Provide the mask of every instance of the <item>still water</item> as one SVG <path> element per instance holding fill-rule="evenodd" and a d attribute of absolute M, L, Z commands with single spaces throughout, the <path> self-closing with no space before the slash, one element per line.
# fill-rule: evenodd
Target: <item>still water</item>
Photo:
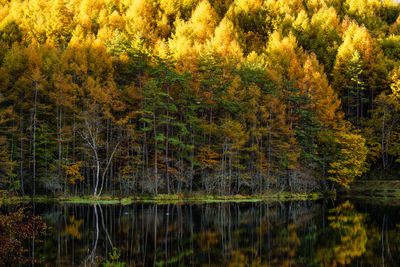
<path fill-rule="evenodd" d="M 49 228 L 40 243 L 26 242 L 27 253 L 35 261 L 28 264 L 38 266 L 105 266 L 106 261 L 122 264 L 116 266 L 343 266 L 400 266 L 400 206 L 392 205 L 367 204 L 362 201 L 342 200 L 322 200 L 263 203 L 229 203 L 166 205 L 147 204 L 143 203 L 124 206 L 120 205 L 28 204 L 35 215 L 40 215 Z M 12 206 L 2 206 L 2 212 L 16 208 Z M 115 257 L 109 257 L 115 247 Z"/>

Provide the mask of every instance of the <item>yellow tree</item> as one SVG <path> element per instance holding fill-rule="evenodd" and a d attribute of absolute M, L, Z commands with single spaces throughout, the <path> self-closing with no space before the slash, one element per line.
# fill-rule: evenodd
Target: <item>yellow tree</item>
<path fill-rule="evenodd" d="M 50 96 L 55 106 L 56 112 L 57 156 L 58 174 L 62 179 L 62 165 L 68 166 L 75 163 L 77 152 L 77 139 L 76 132 L 79 118 L 78 115 L 81 111 L 83 106 L 84 86 L 84 82 L 87 78 L 88 66 L 87 54 L 77 38 L 72 38 L 67 47 L 60 56 L 60 63 L 57 68 L 53 71 L 52 80 L 55 89 Z M 71 156 L 69 159 L 65 159 L 64 152 L 66 147 L 70 141 L 72 141 Z M 67 180 L 64 181 L 66 186 Z"/>
<path fill-rule="evenodd" d="M 40 115 L 42 115 L 45 108 L 43 104 L 46 81 L 42 74 L 42 60 L 37 43 L 33 42 L 29 47 L 14 45 L 5 56 L 2 67 L 3 79 L 1 91 L 7 102 L 12 103 L 15 114 L 19 114 L 15 118 L 15 125 L 18 125 L 19 135 L 18 133 L 19 143 L 19 173 L 22 192 L 24 187 L 24 177 L 28 172 L 31 178 L 30 182 L 34 182 L 30 188 L 35 194 L 37 173 L 37 131 L 41 120 Z M 25 140 L 30 140 L 30 153 L 26 156 L 27 145 Z"/>
<path fill-rule="evenodd" d="M 264 47 L 269 35 L 272 31 L 272 28 L 269 22 L 270 18 L 268 12 L 262 5 L 263 1 L 255 0 L 257 1 L 249 0 L 236 0 L 230 5 L 229 9 L 225 15 L 232 20 L 237 30 L 240 37 L 239 38 L 242 43 L 244 53 L 247 54 L 251 53 L 253 51 L 257 52 L 261 52 Z"/>
<path fill-rule="evenodd" d="M 330 163 L 330 167 L 328 171 L 329 175 L 329 179 L 333 181 L 346 188 L 348 188 L 355 178 L 361 176 L 366 170 L 366 166 L 365 162 L 367 157 L 367 149 L 365 145 L 365 139 L 361 135 L 348 132 L 342 131 L 335 134 L 335 142 L 337 146 L 338 151 L 336 156 L 334 160 Z"/>
<path fill-rule="evenodd" d="M 210 40 L 218 22 L 218 16 L 213 8 L 207 0 L 204 0 L 199 2 L 195 9 L 193 11 L 189 20 L 188 21 L 178 18 L 175 23 L 175 31 L 172 35 L 172 37 L 169 41 L 169 46 L 174 56 L 185 68 L 194 69 L 197 60 L 200 54 L 204 52 L 204 45 Z"/>
<path fill-rule="evenodd" d="M 22 12 L 20 20 L 22 27 L 28 35 L 28 40 L 35 40 L 41 43 L 49 41 L 55 44 L 65 47 L 71 36 L 72 31 L 74 27 L 73 21 L 73 14 L 64 0 L 51 1 L 42 0 L 25 1 L 20 10 Z"/>
<path fill-rule="evenodd" d="M 62 47 L 66 47 L 71 37 L 74 26 L 73 19 L 73 13 L 69 9 L 65 0 L 58 0 L 54 1 L 53 0 L 51 5 L 46 13 L 46 26 L 45 24 L 46 39 L 51 42 Z"/>
<path fill-rule="evenodd" d="M 302 50 L 297 44 L 296 38 L 291 34 L 287 37 L 283 37 L 276 31 L 271 37 L 265 52 L 265 56 L 269 77 L 277 83 L 281 89 L 282 100 L 286 105 L 286 116 L 285 120 L 291 132 L 289 140 L 292 153 L 288 153 L 293 162 L 296 156 L 295 150 L 303 150 L 300 154 L 309 158 L 306 164 L 302 164 L 304 167 L 308 165 L 317 170 L 325 169 L 325 163 L 319 164 L 320 158 L 326 156 L 320 155 L 321 151 L 316 148 L 319 138 L 322 134 L 327 134 L 329 130 L 339 130 L 341 124 L 342 116 L 339 110 L 340 102 L 337 95 L 330 86 L 322 67 L 319 63 L 314 54 L 309 55 Z M 299 146 L 296 142 L 304 143 Z M 296 169 L 292 163 L 292 169 Z"/>
<path fill-rule="evenodd" d="M 90 43 L 87 52 L 87 70 L 88 76 L 83 83 L 83 87 L 85 91 L 86 98 L 83 103 L 83 110 L 81 118 L 80 133 L 83 140 L 93 153 L 94 157 L 95 170 L 94 181 L 94 195 L 100 195 L 104 187 L 106 176 L 118 149 L 124 138 L 119 135 L 119 129 L 123 124 L 127 122 L 127 118 L 121 118 L 114 115 L 119 112 L 123 111 L 125 107 L 119 98 L 119 93 L 113 80 L 113 71 L 111 59 L 107 54 L 104 44 L 97 40 L 92 43 Z M 105 150 L 105 153 L 99 153 Z"/>
<path fill-rule="evenodd" d="M 28 36 L 27 40 L 35 40 L 43 44 L 46 40 L 46 31 L 45 33 L 46 21 L 45 15 L 48 10 L 48 5 L 45 1 L 39 0 L 35 0 L 33 1 L 24 1 L 20 9 L 21 23 L 22 27 L 26 30 Z"/>
<path fill-rule="evenodd" d="M 383 11 L 384 7 L 384 1 L 372 0 L 346 0 L 344 4 L 347 8 L 345 13 L 357 21 L 357 22 L 361 24 L 365 24 L 369 29 L 376 29 L 383 26 L 384 22 L 382 21 L 381 16 L 376 16 Z"/>
<path fill-rule="evenodd" d="M 339 47 L 333 72 L 333 78 L 332 87 L 343 97 L 347 97 L 349 103 L 355 102 L 359 116 L 356 118 L 362 118 L 367 115 L 367 111 L 372 105 L 372 100 L 373 96 L 378 94 L 386 86 L 386 81 L 381 77 L 387 77 L 387 71 L 383 59 L 383 55 L 377 46 L 375 41 L 371 36 L 365 26 L 360 26 L 354 21 L 345 20 L 342 24 L 344 29 L 343 38 L 343 42 Z M 359 90 L 360 86 L 356 88 L 356 94 L 352 97 L 349 92 L 355 87 L 355 79 L 357 84 L 362 83 L 362 90 Z M 350 116 L 351 110 L 349 112 L 350 105 L 346 105 L 348 116 Z M 357 62 L 354 61 L 355 55 L 358 57 Z"/>
<path fill-rule="evenodd" d="M 300 12 L 293 24 L 293 30 L 299 42 L 305 50 L 311 51 L 316 54 L 318 59 L 323 64 L 326 73 L 330 73 L 334 64 L 337 51 L 341 41 L 340 36 L 340 19 L 334 7 L 322 6 L 318 11 L 312 14 L 310 18 L 305 11 Z"/>
<path fill-rule="evenodd" d="M 366 123 L 365 131 L 364 132 L 366 137 L 369 150 L 368 153 L 368 158 L 371 163 L 376 163 L 379 158 L 381 160 L 383 169 L 386 170 L 395 162 L 399 162 L 400 150 L 399 136 L 400 126 L 399 122 L 400 118 L 399 114 L 400 108 L 400 80 L 398 75 L 400 69 L 395 69 L 389 78 L 391 81 L 391 91 L 387 92 L 383 92 L 374 99 L 374 108 L 371 112 L 371 118 Z"/>
<path fill-rule="evenodd" d="M 156 19 L 157 17 L 157 10 L 154 6 L 154 2 L 147 0 L 132 0 L 129 5 L 129 7 L 125 14 L 126 25 L 126 29 L 127 33 L 131 36 L 138 36 L 146 41 L 146 43 L 150 45 L 158 39 Z"/>
<path fill-rule="evenodd" d="M 250 179 L 254 157 L 251 161 L 251 163 L 245 162 L 250 159 L 249 154 L 255 145 L 249 140 L 251 136 L 255 135 L 255 109 L 258 104 L 257 94 L 260 97 L 260 93 L 254 85 L 247 88 L 239 75 L 235 75 L 230 85 L 222 97 L 221 96 L 222 103 L 226 103 L 226 108 L 229 113 L 225 117 L 220 123 L 224 137 L 224 142 L 223 155 L 227 164 L 228 170 L 228 181 L 232 181 L 235 176 L 236 180 L 236 189 L 238 193 L 244 184 L 254 190 L 254 184 L 251 184 Z M 251 148 L 246 145 L 251 142 Z"/>
<path fill-rule="evenodd" d="M 221 192 L 231 194 L 232 183 L 236 176 L 236 188 L 238 193 L 242 184 L 248 183 L 247 179 L 240 179 L 244 177 L 251 178 L 242 171 L 246 168 L 241 164 L 240 160 L 244 151 L 244 145 L 248 139 L 248 135 L 245 130 L 243 125 L 238 121 L 234 120 L 230 118 L 225 118 L 221 123 L 222 132 L 224 136 L 224 140 L 222 158 L 222 163 L 223 173 L 221 181 L 220 190 L 220 195 Z"/>
<path fill-rule="evenodd" d="M 206 49 L 212 53 L 217 53 L 229 61 L 237 62 L 241 60 L 243 56 L 242 48 L 239 42 L 239 37 L 233 23 L 226 17 L 224 17 L 215 30 L 213 37 L 210 41 L 206 48 Z"/>

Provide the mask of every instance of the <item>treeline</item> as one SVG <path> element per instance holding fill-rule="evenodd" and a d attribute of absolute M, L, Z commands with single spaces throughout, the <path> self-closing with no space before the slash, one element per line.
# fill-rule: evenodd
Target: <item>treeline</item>
<path fill-rule="evenodd" d="M 396 170 L 400 153 L 399 139 L 400 41 L 400 6 L 390 1 L 294 1 L 290 2 L 237 0 L 233 1 L 116 0 L 76 1 L 56 0 L 7 1 L 1 0 L 0 16 L 0 186 L 7 191 L 34 194 L 94 194 L 177 193 L 197 191 L 220 194 L 261 193 L 273 189 L 307 192 L 316 189 L 330 189 L 335 184 L 346 186 L 369 168 Z"/>

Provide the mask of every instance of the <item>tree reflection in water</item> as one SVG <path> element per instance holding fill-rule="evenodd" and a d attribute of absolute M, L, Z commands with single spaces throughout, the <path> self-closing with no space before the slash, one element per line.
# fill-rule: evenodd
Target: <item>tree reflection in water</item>
<path fill-rule="evenodd" d="M 224 266 L 294 266 L 379 265 L 400 262 L 399 250 L 400 240 L 400 222 L 396 215 L 400 208 L 393 207 L 389 210 L 363 208 L 363 213 L 349 201 L 336 204 L 329 200 L 315 202 L 299 201 L 280 203 L 241 203 L 195 204 L 174 205 L 136 204 L 128 206 L 116 205 L 54 205 L 46 204 L 36 205 L 37 214 L 42 215 L 47 224 L 51 227 L 42 243 L 35 245 L 35 258 L 51 266 L 97 266 L 108 263 L 130 266 Z"/>
<path fill-rule="evenodd" d="M 365 222 L 365 215 L 356 211 L 354 205 L 347 201 L 329 211 L 329 215 L 328 219 L 329 223 L 329 238 L 325 240 L 326 242 L 322 248 L 321 246 L 317 252 L 318 258 L 322 266 L 333 266 L 349 264 L 353 259 L 360 256 L 365 253 L 367 241 L 368 240 Z"/>

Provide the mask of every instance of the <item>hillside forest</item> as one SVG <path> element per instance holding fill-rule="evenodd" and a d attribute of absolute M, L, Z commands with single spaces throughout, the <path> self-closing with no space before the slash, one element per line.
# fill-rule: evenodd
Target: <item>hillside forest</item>
<path fill-rule="evenodd" d="M 270 190 L 302 192 L 348 187 L 356 179 L 397 177 L 400 170 L 400 4 L 388 0 L 129 0 L 0 0 L 0 189 L 15 194 L 38 195 L 120 195 L 203 192 L 221 195 L 266 193 Z"/>

